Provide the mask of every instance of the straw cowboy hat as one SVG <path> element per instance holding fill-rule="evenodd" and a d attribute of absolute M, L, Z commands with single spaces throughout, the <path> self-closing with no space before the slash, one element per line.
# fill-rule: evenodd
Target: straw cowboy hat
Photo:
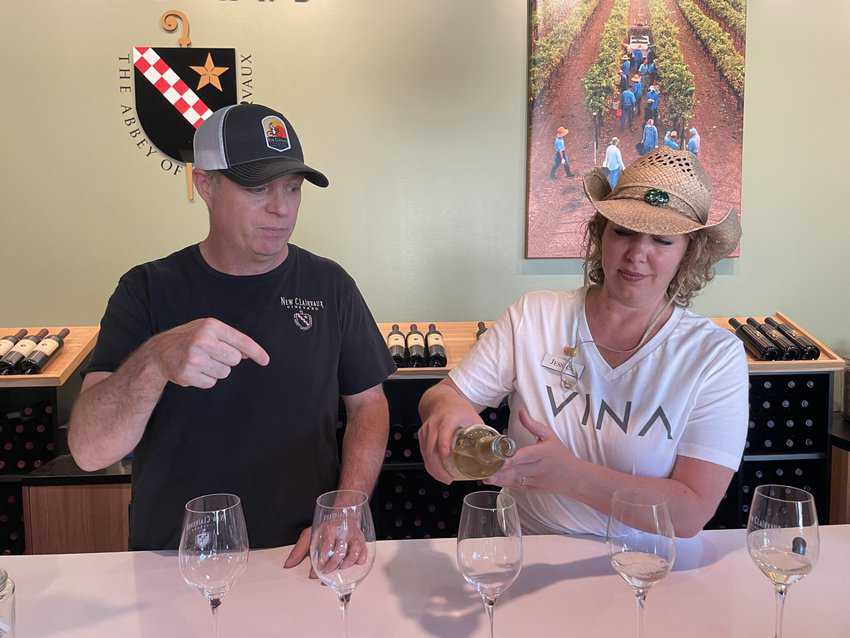
<path fill-rule="evenodd" d="M 562 137 L 566 136 L 569 132 L 565 127 L 561 126 L 557 128 L 556 132 L 556 136 L 558 137 Z"/>
<path fill-rule="evenodd" d="M 586 174 L 583 181 L 586 195 L 596 210 L 607 219 L 621 226 L 637 232 L 658 235 L 676 235 L 705 230 L 709 238 L 709 248 L 717 260 L 729 254 L 739 243 L 741 228 L 737 212 L 732 208 L 720 222 L 708 224 L 711 201 L 710 179 L 695 156 L 687 151 L 675 151 L 666 147 L 661 147 L 629 164 L 622 173 L 613 192 L 605 174 L 598 168 Z"/>

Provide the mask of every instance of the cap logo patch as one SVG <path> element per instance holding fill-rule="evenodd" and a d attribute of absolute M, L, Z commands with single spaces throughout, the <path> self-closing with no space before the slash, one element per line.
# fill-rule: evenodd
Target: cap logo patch
<path fill-rule="evenodd" d="M 281 118 L 274 116 L 268 116 L 261 119 L 261 124 L 267 145 L 270 149 L 282 152 L 290 149 L 291 145 L 286 126 Z"/>

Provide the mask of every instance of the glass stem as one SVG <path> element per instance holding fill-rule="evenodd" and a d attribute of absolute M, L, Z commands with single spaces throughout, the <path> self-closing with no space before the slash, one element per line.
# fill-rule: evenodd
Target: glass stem
<path fill-rule="evenodd" d="M 219 620 L 217 610 L 221 604 L 221 600 L 218 598 L 210 598 L 210 604 L 213 621 L 213 634 L 214 638 L 220 638 Z"/>
<path fill-rule="evenodd" d="M 636 589 L 635 594 L 636 599 L 637 621 L 637 638 L 643 638 L 644 634 L 644 610 L 647 591 L 646 589 Z"/>
<path fill-rule="evenodd" d="M 775 638 L 782 638 L 782 630 L 784 606 L 787 589 L 787 585 L 776 585 L 775 589 L 776 593 L 776 610 L 775 633 Z"/>
<path fill-rule="evenodd" d="M 344 634 L 344 638 L 349 638 L 348 617 L 348 607 L 351 597 L 351 593 L 339 595 L 340 610 L 342 614 Z"/>
<path fill-rule="evenodd" d="M 490 638 L 494 638 L 494 617 L 495 599 L 492 599 L 486 596 L 482 595 L 482 599 L 484 606 L 486 612 L 489 620 L 490 632 Z"/>

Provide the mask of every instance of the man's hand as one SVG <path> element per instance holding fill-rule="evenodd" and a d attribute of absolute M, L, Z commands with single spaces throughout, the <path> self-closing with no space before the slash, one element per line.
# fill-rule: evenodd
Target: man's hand
<path fill-rule="evenodd" d="M 365 538 L 359 525 L 359 519 L 352 517 L 349 521 L 339 520 L 327 520 L 321 526 L 318 542 L 319 567 L 320 571 L 325 574 L 338 570 L 344 570 L 357 564 L 361 565 L 366 563 L 368 556 L 368 549 Z M 284 568 L 292 568 L 301 563 L 311 553 L 312 528 L 305 528 L 291 551 L 284 564 Z M 318 578 L 311 560 L 310 578 Z"/>
<path fill-rule="evenodd" d="M 311 536 L 311 527 L 307 527 L 301 533 L 296 543 L 284 563 L 283 567 L 287 569 L 292 568 L 298 565 L 309 555 Z M 317 576 L 311 564 L 309 577 L 316 580 Z"/>
<path fill-rule="evenodd" d="M 267 352 L 248 336 L 216 319 L 206 318 L 192 321 L 152 337 L 146 346 L 162 377 L 166 380 L 181 386 L 208 389 L 230 374 L 231 369 L 248 357 L 261 366 L 268 365 L 270 357 Z"/>

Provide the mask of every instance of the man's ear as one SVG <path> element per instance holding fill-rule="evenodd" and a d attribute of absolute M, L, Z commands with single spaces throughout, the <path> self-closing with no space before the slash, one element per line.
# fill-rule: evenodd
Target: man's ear
<path fill-rule="evenodd" d="M 216 182 L 219 177 L 208 172 L 207 171 L 195 169 L 192 176 L 195 187 L 198 192 L 204 201 L 209 205 Z"/>

